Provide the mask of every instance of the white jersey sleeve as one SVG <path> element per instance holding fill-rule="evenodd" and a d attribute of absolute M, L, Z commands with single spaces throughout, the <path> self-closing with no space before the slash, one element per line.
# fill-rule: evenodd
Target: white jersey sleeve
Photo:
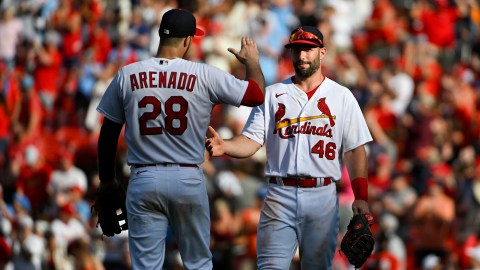
<path fill-rule="evenodd" d="M 340 179 L 343 153 L 369 142 L 372 138 L 358 103 L 350 91 L 346 88 L 327 78 L 326 78 L 310 99 L 307 95 L 293 84 L 290 79 L 267 87 L 264 104 L 253 109 L 242 132 L 242 134 L 255 141 L 266 146 L 267 160 L 265 172 L 266 176 L 280 176 L 331 177 L 336 180 Z"/>
<path fill-rule="evenodd" d="M 265 111 L 265 102 L 263 104 L 253 108 L 246 123 L 242 132 L 242 134 L 248 137 L 258 143 L 264 146 L 265 140 L 265 134 L 266 130 L 265 126 L 269 124 L 266 122 Z"/>
<path fill-rule="evenodd" d="M 97 110 L 107 118 L 112 121 L 122 124 L 125 122 L 125 116 L 123 108 L 123 91 L 122 86 L 124 82 L 123 74 L 122 72 L 118 72 L 113 79 L 107 88 L 102 98 Z"/>
<path fill-rule="evenodd" d="M 182 59 L 168 59 L 153 58 L 128 65 L 119 70 L 117 74 L 108 87 L 97 109 L 101 113 L 110 120 L 119 123 L 126 123 L 125 130 L 125 136 L 128 147 L 128 164 L 177 163 L 200 164 L 204 161 L 204 138 L 209 123 L 213 106 L 217 104 L 226 104 L 239 106 L 248 85 L 247 81 L 241 80 L 215 67 Z"/>

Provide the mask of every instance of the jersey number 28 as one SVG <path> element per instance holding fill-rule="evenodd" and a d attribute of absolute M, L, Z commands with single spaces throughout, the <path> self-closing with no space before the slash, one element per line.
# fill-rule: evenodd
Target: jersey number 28
<path fill-rule="evenodd" d="M 173 96 L 165 101 L 164 108 L 166 116 L 164 120 L 165 124 L 165 128 L 170 135 L 182 135 L 187 128 L 187 121 L 188 119 L 186 115 L 188 111 L 188 101 L 181 96 Z M 163 127 L 150 127 L 146 125 L 149 120 L 155 120 L 162 112 L 162 103 L 156 96 L 145 96 L 140 100 L 138 104 L 140 108 L 144 108 L 148 105 L 153 105 L 153 110 L 142 114 L 139 119 L 140 135 L 156 135 L 163 134 Z M 178 123 L 177 127 L 174 126 L 174 120 Z"/>

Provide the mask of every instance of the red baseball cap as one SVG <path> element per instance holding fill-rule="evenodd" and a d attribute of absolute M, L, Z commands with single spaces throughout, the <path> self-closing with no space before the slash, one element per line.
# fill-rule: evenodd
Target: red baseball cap
<path fill-rule="evenodd" d="M 182 9 L 175 9 L 177 8 L 166 11 L 162 17 L 159 32 L 160 37 L 176 37 L 199 36 L 204 36 L 204 31 L 196 26 L 196 19 L 194 15 L 189 11 Z"/>
<path fill-rule="evenodd" d="M 315 47 L 324 47 L 323 35 L 316 27 L 310 26 L 302 26 L 292 31 L 289 41 L 285 46 L 285 48 L 291 48 L 297 45 L 309 45 Z"/>
<path fill-rule="evenodd" d="M 73 215 L 75 212 L 76 211 L 72 203 L 67 203 L 63 205 L 59 208 L 60 212 L 65 213 L 71 215 Z"/>

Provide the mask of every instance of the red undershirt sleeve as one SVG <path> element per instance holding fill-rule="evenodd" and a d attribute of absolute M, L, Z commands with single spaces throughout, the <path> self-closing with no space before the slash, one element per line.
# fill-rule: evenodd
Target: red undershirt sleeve
<path fill-rule="evenodd" d="M 242 100 L 241 105 L 252 107 L 258 106 L 262 104 L 264 101 L 264 96 L 262 92 L 262 91 L 256 82 L 252 80 L 248 80 L 249 83 L 246 90 Z"/>
<path fill-rule="evenodd" d="M 357 177 L 351 181 L 351 184 L 355 199 L 357 200 L 361 200 L 368 201 L 368 183 L 366 178 L 361 177 Z"/>

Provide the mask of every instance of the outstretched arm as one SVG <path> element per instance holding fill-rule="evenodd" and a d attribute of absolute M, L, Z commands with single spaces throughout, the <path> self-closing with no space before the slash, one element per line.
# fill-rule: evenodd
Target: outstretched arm
<path fill-rule="evenodd" d="M 368 174 L 368 163 L 366 151 L 363 145 L 349 151 L 344 154 L 345 160 L 348 170 L 351 181 L 352 188 L 355 196 L 355 200 L 352 205 L 352 209 L 355 214 L 364 214 L 369 213 L 368 200 L 368 184 L 367 180 Z"/>
<path fill-rule="evenodd" d="M 224 141 L 221 137 L 215 130 L 213 127 L 209 126 L 208 130 L 213 137 L 207 138 L 205 144 L 207 150 L 211 156 L 220 156 L 225 154 L 231 157 L 238 158 L 245 158 L 250 156 L 257 152 L 261 147 L 262 145 L 254 141 L 243 135 L 236 136 L 230 140 Z"/>
<path fill-rule="evenodd" d="M 263 103 L 263 98 L 265 90 L 266 85 L 263 73 L 260 67 L 259 60 L 259 52 L 256 44 L 251 38 L 247 37 L 242 37 L 241 42 L 241 49 L 242 50 L 238 51 L 233 48 L 228 48 L 228 51 L 232 53 L 236 57 L 238 61 L 245 65 L 246 76 L 245 80 L 250 81 L 249 90 L 246 94 L 246 99 L 243 103 L 243 105 L 252 106 L 257 106 Z"/>

